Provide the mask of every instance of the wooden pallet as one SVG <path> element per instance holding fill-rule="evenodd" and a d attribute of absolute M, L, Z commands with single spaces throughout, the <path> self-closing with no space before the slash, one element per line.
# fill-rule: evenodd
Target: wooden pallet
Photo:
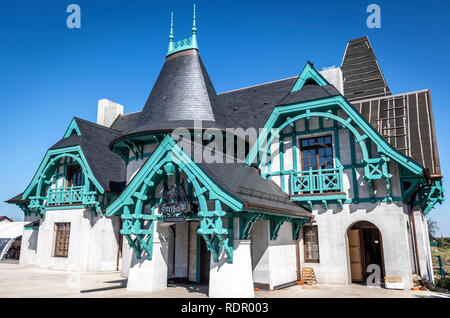
<path fill-rule="evenodd" d="M 306 267 L 302 268 L 302 273 L 301 277 L 303 282 L 310 285 L 313 284 L 317 284 L 317 281 L 315 276 L 314 269 L 309 267 Z"/>

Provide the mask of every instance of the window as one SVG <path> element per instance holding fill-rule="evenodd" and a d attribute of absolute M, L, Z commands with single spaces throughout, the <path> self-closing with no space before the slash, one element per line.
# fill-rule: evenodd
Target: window
<path fill-rule="evenodd" d="M 66 176 L 66 186 L 69 187 L 75 187 L 83 185 L 83 175 L 82 170 L 80 165 L 71 165 L 67 167 Z"/>
<path fill-rule="evenodd" d="M 54 256 L 57 257 L 68 257 L 69 242 L 70 232 L 70 223 L 55 223 L 55 243 Z"/>
<path fill-rule="evenodd" d="M 312 169 L 312 170 L 325 169 L 330 169 L 334 168 L 333 160 L 332 141 L 331 136 L 323 136 L 314 138 L 302 139 L 300 145 L 301 145 L 302 165 L 302 170 L 305 171 Z"/>
<path fill-rule="evenodd" d="M 304 253 L 305 262 L 319 263 L 319 252 L 318 231 L 318 227 L 316 226 L 305 226 L 304 225 L 303 230 Z"/>

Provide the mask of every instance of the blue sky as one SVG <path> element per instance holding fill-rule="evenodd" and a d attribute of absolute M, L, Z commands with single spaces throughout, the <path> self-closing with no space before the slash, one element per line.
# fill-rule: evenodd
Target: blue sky
<path fill-rule="evenodd" d="M 23 191 L 28 184 L 48 148 L 62 137 L 73 116 L 96 121 L 97 99 L 106 98 L 124 104 L 126 113 L 141 110 L 163 63 L 168 43 L 170 12 L 174 11 L 176 41 L 190 35 L 193 2 L 185 0 L 172 1 L 132 0 L 10 1 L 0 0 L 0 91 L 1 103 L 0 132 L 3 139 L 0 160 L 0 214 L 22 219 L 24 214 L 16 207 L 2 202 Z M 448 121 L 450 114 L 446 76 L 450 73 L 449 53 L 450 47 L 450 28 L 448 24 L 449 1 L 333 1 L 197 0 L 197 21 L 200 52 L 217 91 L 220 92 L 297 75 L 309 59 L 319 69 L 334 65 L 340 66 L 347 40 L 368 35 L 393 94 L 429 88 L 431 90 L 441 164 L 444 176 L 450 173 L 450 128 Z M 431 211 L 430 217 L 437 221 L 444 235 L 450 236 L 449 201 Z M 76 2 L 81 8 L 81 29 L 67 29 L 66 24 L 66 6 Z M 381 29 L 369 29 L 366 25 L 366 8 L 371 2 L 381 6 Z"/>

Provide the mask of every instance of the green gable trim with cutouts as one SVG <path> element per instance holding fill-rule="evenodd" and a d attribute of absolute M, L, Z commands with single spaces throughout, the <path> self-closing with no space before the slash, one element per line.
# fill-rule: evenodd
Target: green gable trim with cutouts
<path fill-rule="evenodd" d="M 206 188 L 216 193 L 220 197 L 222 202 L 231 208 L 235 211 L 243 211 L 243 202 L 223 190 L 212 180 L 207 175 L 198 165 L 194 163 L 190 157 L 186 155 L 180 147 L 167 135 L 144 165 L 139 171 L 119 197 L 110 205 L 106 209 L 106 215 L 109 216 L 116 215 L 129 199 L 145 181 L 149 174 L 160 161 L 166 156 L 168 152 L 176 152 L 182 161 L 184 166 L 187 166 L 191 169 Z"/>
<path fill-rule="evenodd" d="M 304 118 L 308 119 L 312 117 L 324 117 L 339 121 L 346 128 L 352 130 L 356 138 L 356 142 L 360 143 L 365 159 L 367 159 L 368 153 L 364 144 L 364 139 L 368 138 L 373 141 L 377 147 L 377 151 L 391 158 L 414 174 L 418 175 L 422 175 L 423 171 L 423 167 L 411 158 L 405 155 L 390 145 L 352 105 L 341 95 L 327 98 L 281 106 L 276 107 L 267 121 L 262 132 L 258 137 L 257 141 L 251 149 L 246 160 L 247 164 L 252 165 L 260 162 L 256 160 L 258 155 L 260 145 L 266 144 L 265 148 L 272 143 L 274 136 L 270 136 L 270 132 L 272 128 L 278 128 L 281 132 L 286 126 L 299 119 Z M 348 117 L 344 119 L 332 114 L 329 109 L 337 108 L 344 111 Z M 356 131 L 355 127 L 361 128 L 362 134 Z M 288 117 L 288 119 L 280 122 L 284 117 Z"/>
<path fill-rule="evenodd" d="M 87 178 L 89 178 L 98 190 L 100 194 L 104 194 L 104 189 L 96 179 L 91 169 L 88 164 L 83 152 L 80 146 L 72 146 L 65 148 L 48 150 L 30 184 L 27 188 L 22 196 L 23 201 L 27 199 L 31 192 L 38 184 L 43 182 L 44 173 L 49 165 L 53 165 L 55 161 L 55 158 L 60 158 L 66 156 L 74 158 L 80 165 L 85 173 Z"/>
<path fill-rule="evenodd" d="M 308 62 L 301 73 L 291 92 L 294 92 L 299 90 L 302 89 L 305 84 L 306 83 L 311 80 L 315 82 L 318 86 L 330 85 L 326 79 L 316 70 L 310 62 Z"/>
<path fill-rule="evenodd" d="M 72 119 L 72 120 L 64 135 L 64 138 L 67 138 L 71 136 L 74 132 L 79 136 L 81 136 L 81 132 L 77 124 L 75 119 Z"/>

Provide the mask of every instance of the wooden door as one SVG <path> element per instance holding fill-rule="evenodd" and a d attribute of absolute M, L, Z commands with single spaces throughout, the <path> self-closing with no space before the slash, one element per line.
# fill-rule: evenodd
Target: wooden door
<path fill-rule="evenodd" d="M 351 273 L 352 281 L 362 282 L 363 280 L 362 263 L 361 256 L 360 233 L 359 229 L 348 230 L 349 250 L 350 255 Z"/>

